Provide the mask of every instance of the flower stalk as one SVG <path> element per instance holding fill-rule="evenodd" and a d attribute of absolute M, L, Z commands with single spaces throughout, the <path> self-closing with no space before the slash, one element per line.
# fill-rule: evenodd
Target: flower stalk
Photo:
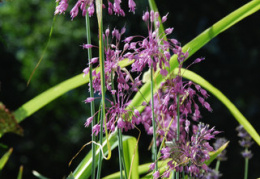
<path fill-rule="evenodd" d="M 92 59 L 92 48 L 90 48 L 88 49 L 89 67 L 89 77 L 90 93 L 90 97 L 94 97 L 93 83 L 92 70 L 93 70 L 92 63 L 90 63 L 90 59 Z M 91 44 L 91 38 L 90 23 L 89 14 L 87 13 L 85 17 L 86 25 L 86 29 L 87 43 L 90 44 Z M 92 172 L 91 179 L 95 179 L 95 156 L 96 146 L 93 142 L 91 145 L 92 149 Z M 94 100 L 92 100 L 90 106 L 91 104 L 91 116 L 93 116 L 93 120 L 91 125 L 93 130 L 93 127 L 96 123 L 94 113 L 95 115 L 95 107 Z M 96 141 L 96 139 L 95 135 L 92 135 L 92 141 Z"/>
<path fill-rule="evenodd" d="M 153 86 L 154 86 L 153 81 L 153 64 L 152 62 L 150 69 L 151 73 L 150 77 L 151 75 L 151 103 L 152 113 L 152 117 L 153 133 L 153 146 L 152 151 L 153 155 L 153 159 L 155 163 L 155 171 L 159 170 L 158 169 L 157 160 L 157 153 L 156 138 L 156 124 L 155 120 L 154 107 L 154 101 Z"/>

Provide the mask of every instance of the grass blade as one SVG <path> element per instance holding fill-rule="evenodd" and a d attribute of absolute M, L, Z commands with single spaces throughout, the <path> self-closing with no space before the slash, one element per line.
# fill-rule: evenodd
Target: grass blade
<path fill-rule="evenodd" d="M 21 165 L 19 169 L 19 173 L 18 174 L 17 179 L 22 179 L 23 170 L 23 166 Z"/>
<path fill-rule="evenodd" d="M 125 178 L 132 179 L 139 179 L 139 175 L 138 171 L 139 161 L 138 149 L 136 148 L 137 144 L 137 142 L 136 138 L 132 137 L 127 140 L 124 141 L 123 144 L 124 155 L 125 163 L 127 171 L 127 174 L 131 176 L 130 178 L 128 177 Z M 130 167 L 131 169 L 131 174 L 130 171 Z"/>
<path fill-rule="evenodd" d="M 1 157 L 0 162 L 0 171 L 1 171 L 7 162 L 11 154 L 12 154 L 13 148 L 11 148 Z"/>

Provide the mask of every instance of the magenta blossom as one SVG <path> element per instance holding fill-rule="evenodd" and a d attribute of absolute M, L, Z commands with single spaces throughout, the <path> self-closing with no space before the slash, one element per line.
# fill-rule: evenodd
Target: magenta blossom
<path fill-rule="evenodd" d="M 87 12 L 91 17 L 93 15 L 95 10 L 94 3 L 95 3 L 94 0 L 78 0 L 70 12 L 71 18 L 73 19 L 78 15 L 79 9 L 82 11 L 82 16 L 85 16 Z M 108 0 L 108 12 L 111 16 L 112 15 L 114 11 L 114 14 L 122 16 L 125 16 L 125 12 L 124 11 L 121 7 L 121 0 L 114 0 L 114 2 L 113 4 Z M 68 7 L 68 0 L 57 0 L 55 1 L 60 3 L 59 4 L 56 8 L 54 14 L 64 14 Z M 135 11 L 136 4 L 135 4 L 134 0 L 130 0 L 128 1 L 129 11 L 130 11 L 134 13 Z M 105 8 L 105 6 L 103 3 L 103 8 Z"/>

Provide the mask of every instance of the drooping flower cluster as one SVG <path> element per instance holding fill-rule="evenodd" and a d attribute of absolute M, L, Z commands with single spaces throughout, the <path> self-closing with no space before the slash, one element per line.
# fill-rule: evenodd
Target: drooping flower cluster
<path fill-rule="evenodd" d="M 113 101 L 110 101 L 110 107 L 107 107 L 106 110 L 107 130 L 114 131 L 116 127 L 126 131 L 130 129 L 133 129 L 135 124 L 138 123 L 137 118 L 140 115 L 138 111 L 134 109 L 130 111 L 125 109 L 131 101 L 129 99 L 133 92 L 137 92 L 141 82 L 138 75 L 134 80 L 130 73 L 126 68 L 122 68 L 119 66 L 119 62 L 126 58 L 124 57 L 127 47 L 127 45 L 124 46 L 123 50 L 120 50 L 119 48 L 121 37 L 125 32 L 125 27 L 120 30 L 115 29 L 110 33 L 110 29 L 106 29 L 104 36 L 104 41 L 106 42 L 105 49 L 105 60 L 104 64 L 105 68 L 105 83 L 107 90 L 111 93 L 113 97 Z M 93 87 L 95 92 L 101 93 L 101 85 L 100 72 L 96 72 L 95 69 L 92 73 L 93 77 Z M 93 133 L 98 134 L 100 129 L 100 124 L 97 124 L 94 128 Z M 91 48 L 95 46 L 88 44 L 83 45 L 84 48 Z M 89 118 L 85 124 L 88 127 L 93 118 Z M 88 68 L 84 69 L 85 75 L 89 72 Z M 132 120 L 129 120 L 129 115 L 132 115 Z M 91 102 L 88 97 L 87 102 Z M 113 37 L 110 39 L 110 35 Z M 96 62 L 99 60 L 93 60 Z"/>
<path fill-rule="evenodd" d="M 79 8 L 82 12 L 82 16 L 85 16 L 87 12 L 91 17 L 94 14 L 95 10 L 94 4 L 94 0 L 77 0 L 77 1 L 73 8 L 71 9 L 70 14 L 72 19 L 73 19 L 78 15 L 79 11 Z M 112 15 L 114 11 L 114 14 L 122 16 L 125 16 L 125 12 L 124 11 L 121 7 L 121 0 L 114 0 L 114 2 L 113 4 L 108 0 L 108 12 L 111 16 Z M 68 7 L 68 1 L 70 0 L 56 0 L 56 2 L 59 2 L 59 5 L 57 6 L 54 14 L 64 14 Z M 134 0 L 128 0 L 128 4 L 129 10 L 130 11 L 134 13 L 135 11 L 136 4 L 135 4 Z M 103 8 L 105 8 L 105 6 L 103 3 Z"/>

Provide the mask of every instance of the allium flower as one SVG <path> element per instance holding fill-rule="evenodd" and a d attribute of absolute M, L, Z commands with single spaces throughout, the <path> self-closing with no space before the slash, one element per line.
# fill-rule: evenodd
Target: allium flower
<path fill-rule="evenodd" d="M 140 115 L 138 111 L 133 109 L 127 111 L 126 108 L 130 102 L 130 97 L 133 92 L 137 92 L 139 87 L 142 83 L 139 79 L 140 75 L 133 79 L 130 73 L 126 68 L 121 68 L 118 63 L 125 58 L 124 55 L 128 48 L 127 44 L 124 45 L 123 50 L 119 49 L 122 34 L 126 33 L 125 32 L 125 27 L 120 30 L 114 29 L 110 33 L 110 29 L 106 29 L 103 36 L 105 45 L 105 60 L 104 64 L 105 68 L 105 83 L 107 91 L 111 92 L 114 101 L 110 101 L 111 106 L 106 106 L 106 116 L 107 130 L 114 131 L 116 127 L 122 130 L 126 130 L 133 129 L 135 124 L 139 124 Z M 92 71 L 93 79 L 93 87 L 95 92 L 101 93 L 101 85 L 100 72 Z M 97 124 L 92 133 L 98 134 L 100 132 L 100 128 L 98 131 L 97 128 L 101 126 Z M 88 49 L 96 46 L 86 44 L 82 46 Z M 90 118 L 86 121 L 85 126 L 89 125 L 92 118 Z M 86 98 L 85 102 L 90 102 L 94 99 L 90 98 Z M 92 59 L 91 62 L 93 61 L 96 62 L 97 60 Z M 131 114 L 131 119 L 128 118 Z M 89 70 L 83 70 L 86 72 Z"/>
<path fill-rule="evenodd" d="M 209 105 L 206 101 L 208 95 L 205 90 L 198 85 L 190 81 L 183 82 L 180 76 L 170 79 L 163 83 L 158 91 L 154 96 L 154 112 L 156 120 L 157 132 L 158 132 L 157 143 L 159 144 L 163 139 L 166 134 L 166 139 L 170 141 L 176 138 L 177 134 L 177 100 L 179 95 L 180 126 L 180 130 L 189 133 L 189 129 L 190 123 L 189 118 L 193 118 L 193 121 L 198 121 L 201 117 L 199 109 L 199 104 L 200 104 L 210 111 L 212 110 Z M 151 106 L 149 105 L 145 107 L 140 120 L 149 135 L 153 133 L 152 120 Z M 180 137 L 185 139 L 185 133 L 181 132 Z"/>
<path fill-rule="evenodd" d="M 80 8 L 82 12 L 82 16 L 85 16 L 87 12 L 91 17 L 94 13 L 94 9 L 95 11 L 94 4 L 94 0 L 78 0 L 74 6 L 70 11 L 71 17 L 73 20 L 78 14 Z M 125 12 L 121 8 L 121 0 L 114 0 L 114 2 L 113 4 L 108 0 L 108 12 L 111 16 L 113 13 L 113 12 L 117 15 L 125 16 Z M 56 2 L 59 2 L 59 5 L 57 6 L 55 11 L 54 14 L 60 14 L 65 13 L 68 7 L 68 0 L 56 0 Z M 134 0 L 130 0 L 128 1 L 129 11 L 130 11 L 134 13 L 135 11 L 136 4 L 135 4 Z M 104 3 L 103 5 L 103 9 L 105 7 Z"/>
<path fill-rule="evenodd" d="M 162 75 L 166 76 L 168 73 L 165 67 L 169 67 L 169 61 L 171 56 L 170 51 L 173 53 L 178 52 L 181 57 L 182 53 L 178 51 L 182 49 L 178 45 L 178 41 L 171 39 L 165 41 L 166 37 L 162 35 L 164 34 L 159 34 L 160 23 L 158 19 L 159 15 L 158 12 L 150 11 L 150 12 L 146 11 L 141 19 L 146 22 L 148 29 L 148 37 L 134 36 L 130 38 L 125 39 L 125 43 L 129 43 L 129 49 L 134 51 L 131 53 L 129 53 L 127 57 L 130 59 L 136 59 L 132 65 L 132 71 L 142 72 L 146 65 L 155 70 L 159 67 Z M 168 28 L 164 31 L 166 35 L 170 35 L 173 31 L 173 28 Z M 136 42 L 132 42 L 133 38 L 140 38 L 142 39 Z M 166 20 L 168 16 L 164 16 L 164 23 Z M 156 25 L 155 30 L 153 26 L 154 21 Z"/>
<path fill-rule="evenodd" d="M 209 129 L 209 126 L 199 122 L 198 126 L 194 126 L 193 133 L 191 137 L 186 133 L 184 138 L 182 138 L 178 141 L 170 141 L 166 142 L 166 146 L 161 151 L 161 155 L 162 153 L 161 159 L 166 160 L 171 160 L 167 164 L 167 168 L 163 175 L 168 175 L 169 171 L 175 170 L 180 172 L 184 171 L 184 173 L 196 177 L 200 176 L 201 173 L 207 171 L 208 167 L 203 163 L 210 158 L 209 152 L 214 150 L 208 141 L 213 138 L 220 132 L 215 131 L 214 127 Z"/>

